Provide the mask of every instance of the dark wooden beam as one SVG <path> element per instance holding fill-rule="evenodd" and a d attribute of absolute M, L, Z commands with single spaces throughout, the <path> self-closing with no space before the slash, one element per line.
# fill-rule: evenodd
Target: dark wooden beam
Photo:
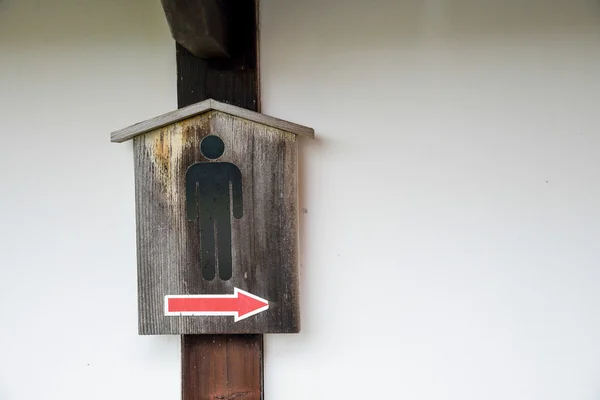
<path fill-rule="evenodd" d="M 197 57 L 180 44 L 177 45 L 178 99 L 179 108 L 210 98 L 230 104 L 260 112 L 260 102 L 258 64 L 257 25 L 255 5 L 255 1 L 241 0 L 231 0 L 224 4 L 231 28 L 229 45 L 230 53 L 230 58 L 204 60 Z"/>
<path fill-rule="evenodd" d="M 230 0 L 229 7 L 225 12 L 231 27 L 229 41 L 229 59 L 219 59 L 203 60 L 195 56 L 181 45 L 177 43 L 177 86 L 179 107 L 184 107 L 209 98 L 255 111 L 260 111 L 259 79 L 257 39 L 257 4 L 255 0 Z M 182 400 L 263 400 L 263 335 L 183 335 L 182 340 Z"/>
<path fill-rule="evenodd" d="M 228 45 L 228 34 L 229 26 L 226 11 L 221 1 L 217 0 L 161 0 L 162 4 L 173 38 L 194 55 L 201 58 L 220 58 L 229 56 Z"/>

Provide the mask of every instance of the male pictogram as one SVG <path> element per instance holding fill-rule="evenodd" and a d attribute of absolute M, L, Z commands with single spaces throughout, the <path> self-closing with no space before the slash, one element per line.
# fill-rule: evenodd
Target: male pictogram
<path fill-rule="evenodd" d="M 186 175 L 186 208 L 188 220 L 199 220 L 201 254 L 200 258 L 202 275 L 207 280 L 215 279 L 217 269 L 221 280 L 229 280 L 232 276 L 231 223 L 231 213 L 235 219 L 240 219 L 243 215 L 242 183 L 241 170 L 235 165 L 228 162 L 201 162 L 191 165 L 188 169 Z M 216 160 L 224 153 L 224 143 L 219 137 L 211 135 L 204 138 L 201 143 L 200 150 L 207 159 Z"/>

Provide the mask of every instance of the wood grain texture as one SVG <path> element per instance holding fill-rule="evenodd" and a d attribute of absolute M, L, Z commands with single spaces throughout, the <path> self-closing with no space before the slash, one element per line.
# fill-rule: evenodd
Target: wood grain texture
<path fill-rule="evenodd" d="M 139 334 L 259 333 L 291 333 L 299 331 L 299 315 L 297 253 L 297 139 L 293 134 L 216 111 L 212 111 L 135 138 L 134 145 L 138 237 L 139 321 Z M 200 153 L 200 142 L 206 135 L 218 135 L 225 144 L 225 152 L 219 161 L 234 163 L 241 170 L 244 205 L 244 216 L 240 219 L 232 219 L 232 240 L 233 277 L 225 282 L 218 278 L 207 282 L 202 276 L 200 265 L 200 228 L 197 221 L 188 221 L 185 210 L 185 184 L 187 167 L 197 162 L 210 162 Z M 238 322 L 228 316 L 164 316 L 164 296 L 169 295 L 208 294 L 233 294 L 235 286 L 270 301 L 268 310 Z"/>
<path fill-rule="evenodd" d="M 262 364 L 263 350 L 262 335 L 186 335 L 182 345 L 182 376 L 183 380 L 182 395 L 182 400 L 261 400 L 263 396 L 262 384 L 263 380 L 263 371 Z"/>
<path fill-rule="evenodd" d="M 196 56 L 201 58 L 228 57 L 227 44 L 227 39 L 229 27 L 228 20 L 222 5 L 223 1 L 215 0 L 161 0 L 168 24 L 174 39 Z"/>
<path fill-rule="evenodd" d="M 314 130 L 311 128 L 252 111 L 239 107 L 209 99 L 159 116 L 111 133 L 111 141 L 120 143 L 131 139 L 137 136 L 194 116 L 213 110 L 219 111 L 242 118 L 298 135 L 314 138 Z"/>

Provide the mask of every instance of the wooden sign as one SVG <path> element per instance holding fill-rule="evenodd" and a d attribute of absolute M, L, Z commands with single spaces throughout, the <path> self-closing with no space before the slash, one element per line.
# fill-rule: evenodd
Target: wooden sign
<path fill-rule="evenodd" d="M 297 259 L 298 250 L 297 217 L 297 135 L 315 137 L 312 129 L 210 99 L 115 132 L 110 136 L 113 143 L 133 139 L 135 172 L 137 232 L 139 334 L 264 333 L 292 333 L 300 330 Z"/>

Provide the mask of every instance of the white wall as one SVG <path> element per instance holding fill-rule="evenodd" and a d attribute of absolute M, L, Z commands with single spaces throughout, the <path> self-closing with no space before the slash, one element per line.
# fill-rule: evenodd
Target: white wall
<path fill-rule="evenodd" d="M 270 335 L 266 342 L 266 393 L 269 400 L 331 399 L 492 400 L 591 400 L 600 397 L 600 269 L 597 265 L 600 251 L 600 117 L 600 4 L 591 1 L 491 0 L 304 0 L 262 0 L 262 72 L 264 112 L 316 127 L 318 140 L 302 142 L 302 260 L 303 332 L 298 335 Z M 174 337 L 140 337 L 136 336 L 135 260 L 131 147 L 107 143 L 110 131 L 175 107 L 174 51 L 159 5 L 144 1 L 0 0 L 0 115 L 3 150 L 0 160 L 0 319 L 0 399 L 176 399 L 179 395 L 179 340 Z"/>
<path fill-rule="evenodd" d="M 0 385 L 0 400 L 177 399 L 179 395 L 179 341 L 177 337 L 137 337 L 133 163 L 131 145 L 116 145 L 109 142 L 110 131 L 176 107 L 176 80 L 174 48 L 158 1 L 0 0 L 0 133 L 2 140 L 0 163 Z"/>
<path fill-rule="evenodd" d="M 271 399 L 551 400 L 600 399 L 600 12 L 600 3 L 588 1 L 483 0 L 368 0 L 262 0 L 262 59 L 264 111 L 314 126 L 320 139 L 302 145 L 302 208 L 302 277 L 303 333 L 298 336 L 269 338 L 265 388 Z"/>

